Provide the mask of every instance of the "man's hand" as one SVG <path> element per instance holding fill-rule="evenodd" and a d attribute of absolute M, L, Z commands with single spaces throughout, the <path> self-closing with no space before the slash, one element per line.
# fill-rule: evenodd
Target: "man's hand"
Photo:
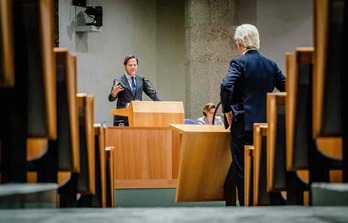
<path fill-rule="evenodd" d="M 124 90 L 124 88 L 120 85 L 118 81 L 116 79 L 114 86 L 113 85 L 112 95 L 115 97 L 119 92 Z"/>
<path fill-rule="evenodd" d="M 232 125 L 233 115 L 232 111 L 225 113 L 226 118 L 229 125 L 230 127 Z"/>

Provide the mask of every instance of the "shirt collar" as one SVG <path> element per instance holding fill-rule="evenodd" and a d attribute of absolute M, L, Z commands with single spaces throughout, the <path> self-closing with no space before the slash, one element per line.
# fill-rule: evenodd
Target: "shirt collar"
<path fill-rule="evenodd" d="M 126 73 L 125 74 L 125 75 L 128 81 L 132 81 L 131 76 Z M 134 75 L 134 79 L 136 76 L 137 75 Z"/>
<path fill-rule="evenodd" d="M 245 50 L 243 53 L 243 55 L 249 51 L 255 50 L 257 49 L 247 49 L 249 50 Z"/>

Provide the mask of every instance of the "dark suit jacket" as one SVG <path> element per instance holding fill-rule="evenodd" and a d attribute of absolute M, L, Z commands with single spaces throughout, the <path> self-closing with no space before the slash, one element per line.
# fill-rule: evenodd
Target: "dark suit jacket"
<path fill-rule="evenodd" d="M 246 53 L 231 60 L 227 74 L 221 83 L 220 92 L 221 103 L 223 111 L 226 112 L 232 111 L 235 119 L 241 114 L 244 114 L 245 131 L 253 131 L 253 124 L 257 122 L 266 122 L 266 96 L 268 92 L 272 92 L 276 88 L 280 91 L 285 91 L 285 86 L 286 78 L 282 73 L 275 62 L 263 56 L 256 50 L 251 50 L 246 52 Z"/>
<path fill-rule="evenodd" d="M 143 77 L 138 75 L 135 75 L 136 79 L 136 88 L 137 86 L 136 94 L 137 95 L 133 96 L 131 86 L 130 86 L 126 77 L 124 73 L 120 78 L 119 83 L 123 86 L 124 90 L 118 93 L 115 98 L 112 94 L 112 90 L 114 85 L 111 87 L 111 91 L 108 97 L 109 101 L 113 101 L 117 100 L 116 108 L 124 108 L 128 105 L 127 104 L 134 100 L 142 100 L 142 96 L 143 92 L 148 96 L 154 101 L 159 101 L 161 100 L 158 95 L 156 89 L 152 86 L 151 82 L 147 80 Z M 115 79 L 113 83 L 115 83 L 116 79 Z"/>

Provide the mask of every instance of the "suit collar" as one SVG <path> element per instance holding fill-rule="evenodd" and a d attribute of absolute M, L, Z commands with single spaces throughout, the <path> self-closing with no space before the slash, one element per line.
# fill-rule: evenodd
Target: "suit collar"
<path fill-rule="evenodd" d="M 125 74 L 123 75 L 122 76 L 120 80 L 121 85 L 122 83 L 123 88 L 131 89 L 127 78 Z"/>

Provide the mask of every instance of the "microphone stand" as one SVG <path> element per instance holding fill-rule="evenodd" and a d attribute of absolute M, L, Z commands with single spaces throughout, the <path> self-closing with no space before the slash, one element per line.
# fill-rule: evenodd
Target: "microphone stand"
<path fill-rule="evenodd" d="M 221 103 L 221 100 L 216 106 L 213 116 L 212 121 L 212 125 L 214 125 L 215 121 L 215 117 L 218 109 Z"/>
<path fill-rule="evenodd" d="M 214 125 L 215 119 L 216 114 L 218 109 L 221 104 L 221 100 L 216 106 L 213 116 L 212 125 Z M 228 121 L 227 121 L 225 113 L 223 113 L 223 121 L 225 129 L 227 129 L 229 126 Z"/>

